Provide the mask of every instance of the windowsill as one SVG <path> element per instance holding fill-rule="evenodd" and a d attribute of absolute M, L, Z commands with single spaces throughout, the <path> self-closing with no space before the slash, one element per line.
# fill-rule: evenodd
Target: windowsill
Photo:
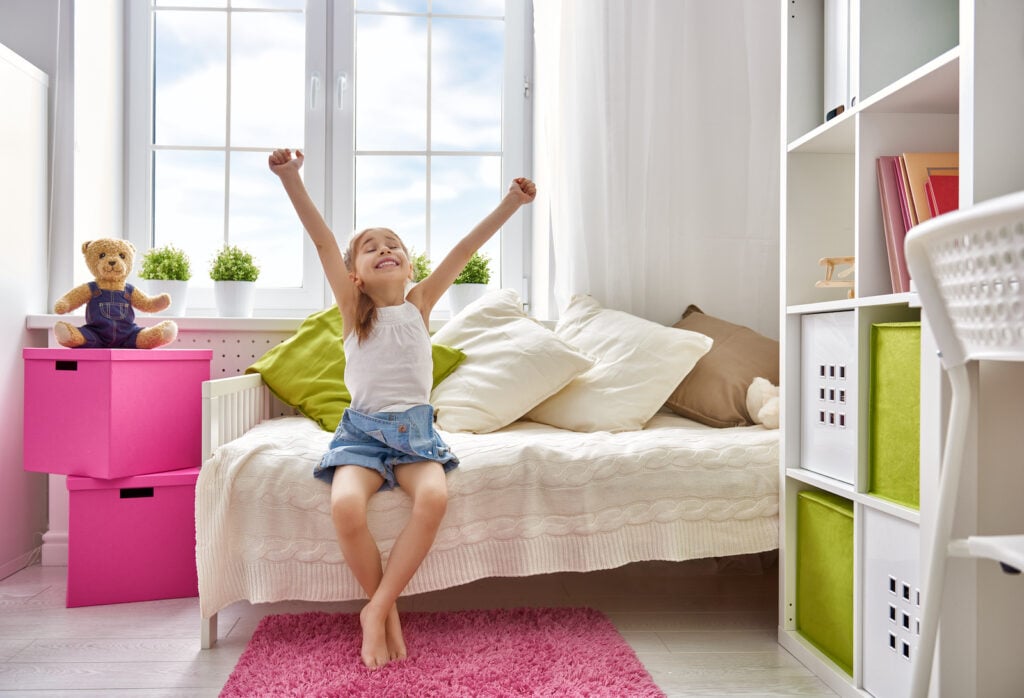
<path fill-rule="evenodd" d="M 175 321 L 180 331 L 260 332 L 295 332 L 306 317 L 251 317 L 187 316 L 181 317 L 152 315 L 139 313 L 136 317 L 136 323 L 143 327 L 148 327 L 168 319 Z M 57 321 L 63 320 L 77 326 L 85 324 L 84 313 L 71 313 L 66 315 L 48 314 L 31 314 L 26 316 L 26 327 L 30 330 L 51 330 Z M 430 333 L 435 332 L 448 321 L 448 312 L 442 314 L 436 313 L 430 323 Z"/>
<path fill-rule="evenodd" d="M 305 318 L 301 317 L 252 317 L 248 318 L 236 317 L 197 316 L 174 317 L 142 314 L 136 314 L 136 323 L 144 327 L 152 326 L 164 320 L 173 320 L 182 331 L 222 331 L 226 332 L 247 331 L 295 331 Z M 66 315 L 48 314 L 34 314 L 25 316 L 27 329 L 52 329 L 57 321 L 63 320 L 77 326 L 85 323 L 84 314 L 71 313 Z"/>

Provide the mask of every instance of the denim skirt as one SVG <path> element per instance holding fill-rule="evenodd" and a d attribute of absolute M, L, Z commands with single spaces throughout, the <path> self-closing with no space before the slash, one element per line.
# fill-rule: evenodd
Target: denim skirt
<path fill-rule="evenodd" d="M 368 414 L 349 409 L 345 410 L 327 451 L 314 469 L 314 476 L 328 483 L 332 483 L 335 467 L 349 465 L 361 466 L 376 471 L 384 480 L 380 490 L 390 490 L 397 486 L 394 471 L 395 466 L 416 462 L 431 461 L 440 463 L 446 473 L 456 467 L 460 462 L 436 432 L 433 425 L 433 407 L 425 403 L 401 412 L 380 412 Z"/>

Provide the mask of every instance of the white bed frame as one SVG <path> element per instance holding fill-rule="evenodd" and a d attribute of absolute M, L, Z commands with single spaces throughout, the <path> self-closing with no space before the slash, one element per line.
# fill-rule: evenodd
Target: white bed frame
<path fill-rule="evenodd" d="M 240 436 L 261 422 L 275 417 L 298 414 L 296 410 L 277 399 L 263 382 L 260 374 L 245 374 L 204 382 L 202 386 L 202 461 L 206 461 L 216 448 Z M 206 650 L 212 647 L 217 637 L 217 613 L 208 618 L 201 617 L 201 647 Z"/>

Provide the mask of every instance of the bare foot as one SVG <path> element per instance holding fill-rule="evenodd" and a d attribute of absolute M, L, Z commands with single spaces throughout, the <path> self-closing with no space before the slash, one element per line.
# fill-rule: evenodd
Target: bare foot
<path fill-rule="evenodd" d="M 385 626 L 389 613 L 381 614 L 368 603 L 360 612 L 360 622 L 363 634 L 361 657 L 365 666 L 370 669 L 377 669 L 386 665 L 389 660 L 389 651 L 386 640 L 386 631 Z"/>
<path fill-rule="evenodd" d="M 385 623 L 386 637 L 386 643 L 390 660 L 404 660 L 407 656 L 407 652 L 402 632 L 397 606 L 392 606 Z"/>

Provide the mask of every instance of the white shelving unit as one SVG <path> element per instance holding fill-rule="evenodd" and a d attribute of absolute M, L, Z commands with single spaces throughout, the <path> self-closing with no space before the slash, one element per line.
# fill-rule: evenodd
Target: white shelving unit
<path fill-rule="evenodd" d="M 782 25 L 781 240 L 782 395 L 780 643 L 842 696 L 906 696 L 916 642 L 921 542 L 929 536 L 946 413 L 946 388 L 926 322 L 912 293 L 892 294 L 874 161 L 880 156 L 909 152 L 960 151 L 960 207 L 1024 188 L 1024 146 L 1019 119 L 1024 101 L 1024 2 L 1005 0 L 779 0 Z M 963 630 L 941 637 L 933 695 L 1018 695 L 1024 676 L 1019 654 L 1024 638 L 1024 584 L 1007 581 L 988 568 L 963 565 L 951 570 L 942 624 Z M 868 449 L 869 340 L 872 323 L 921 320 L 920 511 L 869 494 Z M 853 505 L 853 674 L 847 673 L 797 631 L 797 494 L 807 489 L 832 493 Z M 1024 429 L 1006 429 L 1007 420 L 1024 423 L 1024 378 L 1007 369 L 982 367 L 982 401 L 991 400 L 974 434 L 981 474 L 962 488 L 958 527 L 977 522 L 980 530 L 996 533 L 1023 524 L 1019 499 L 1024 487 L 1020 453 L 1024 452 Z M 802 332 L 809 319 L 824 313 L 850 313 L 851 391 L 855 391 L 847 427 L 856 450 L 849 477 L 830 477 L 810 469 L 802 432 L 820 406 L 801 404 L 809 367 L 802 351 Z M 833 4 L 849 8 L 849 93 L 844 112 L 825 123 L 824 92 L 825 10 Z M 846 289 L 815 288 L 823 273 L 820 257 L 856 256 L 854 298 L 846 299 Z M 1010 487 L 1018 497 L 1002 495 Z"/>

